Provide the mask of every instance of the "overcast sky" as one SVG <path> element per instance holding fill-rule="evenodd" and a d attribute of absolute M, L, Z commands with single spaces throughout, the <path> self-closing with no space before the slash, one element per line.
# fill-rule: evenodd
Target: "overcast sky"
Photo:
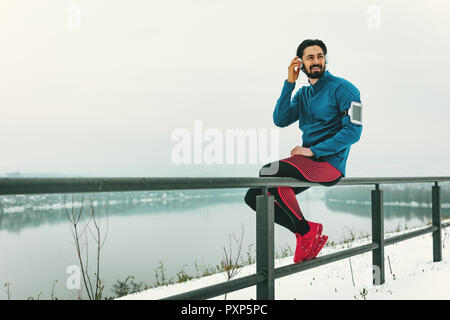
<path fill-rule="evenodd" d="M 364 126 L 361 140 L 352 146 L 347 164 L 347 176 L 417 176 L 450 175 L 449 83 L 450 31 L 450 4 L 445 0 L 387 1 L 309 1 L 177 0 L 173 1 L 51 0 L 1 0 L 0 5 L 0 104 L 1 108 L 0 143 L 1 149 L 0 172 L 54 172 L 77 175 L 120 176 L 257 176 L 261 164 L 174 164 L 170 155 L 175 144 L 170 136 L 180 128 L 194 133 L 194 121 L 200 120 L 204 129 L 215 129 L 223 133 L 228 129 L 275 130 L 272 113 L 287 75 L 287 68 L 302 40 L 313 37 L 323 40 L 328 48 L 330 62 L 328 68 L 332 74 L 347 79 L 359 88 L 364 106 Z M 289 157 L 291 148 L 301 144 L 301 134 L 297 122 L 286 128 L 279 128 L 279 158 Z M 307 80 L 302 73 L 294 92 Z"/>

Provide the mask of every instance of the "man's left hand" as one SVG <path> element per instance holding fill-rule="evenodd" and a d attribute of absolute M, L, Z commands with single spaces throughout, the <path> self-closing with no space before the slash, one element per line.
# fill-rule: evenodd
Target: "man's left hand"
<path fill-rule="evenodd" d="M 291 150 L 291 156 L 298 155 L 300 155 L 308 157 L 313 157 L 314 155 L 310 148 L 300 147 L 302 146 L 296 146 L 295 148 Z"/>

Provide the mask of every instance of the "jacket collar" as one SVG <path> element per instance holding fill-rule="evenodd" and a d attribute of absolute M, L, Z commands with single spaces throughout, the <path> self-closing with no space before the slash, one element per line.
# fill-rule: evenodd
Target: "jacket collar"
<path fill-rule="evenodd" d="M 310 84 L 311 87 L 314 93 L 319 92 L 322 87 L 332 78 L 332 74 L 327 70 L 323 73 L 325 74 L 313 85 Z M 308 82 L 310 82 L 309 80 L 308 78 Z"/>

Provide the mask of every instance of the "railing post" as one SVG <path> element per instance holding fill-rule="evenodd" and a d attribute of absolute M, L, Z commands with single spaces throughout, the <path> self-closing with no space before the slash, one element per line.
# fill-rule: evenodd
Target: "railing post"
<path fill-rule="evenodd" d="M 384 251 L 384 220 L 383 197 L 383 190 L 379 190 L 379 184 L 376 184 L 376 189 L 372 191 L 371 195 L 372 209 L 372 243 L 379 243 L 379 248 L 372 251 L 373 277 L 373 285 L 382 285 L 385 281 L 385 274 Z"/>
<path fill-rule="evenodd" d="M 274 300 L 274 215 L 274 198 L 272 195 L 268 196 L 268 187 L 263 187 L 263 195 L 257 196 L 256 207 L 256 273 L 258 274 L 263 273 L 266 277 L 266 281 L 257 284 L 256 289 L 256 300 Z"/>
<path fill-rule="evenodd" d="M 433 245 L 433 262 L 437 262 L 442 261 L 442 250 L 441 231 L 442 227 L 441 226 L 441 190 L 439 185 L 438 187 L 438 182 L 436 181 L 434 186 L 432 186 L 432 225 L 437 227 L 438 229 L 432 233 Z"/>

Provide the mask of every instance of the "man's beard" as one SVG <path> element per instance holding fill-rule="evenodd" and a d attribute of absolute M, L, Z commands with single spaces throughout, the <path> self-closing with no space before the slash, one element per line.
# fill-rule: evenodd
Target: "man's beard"
<path fill-rule="evenodd" d="M 305 73 L 308 77 L 309 78 L 316 79 L 320 78 L 324 75 L 325 71 L 325 66 L 322 67 L 321 65 L 315 65 L 311 66 L 310 70 L 314 67 L 319 67 L 320 69 L 319 71 L 307 72 L 305 68 Z"/>

